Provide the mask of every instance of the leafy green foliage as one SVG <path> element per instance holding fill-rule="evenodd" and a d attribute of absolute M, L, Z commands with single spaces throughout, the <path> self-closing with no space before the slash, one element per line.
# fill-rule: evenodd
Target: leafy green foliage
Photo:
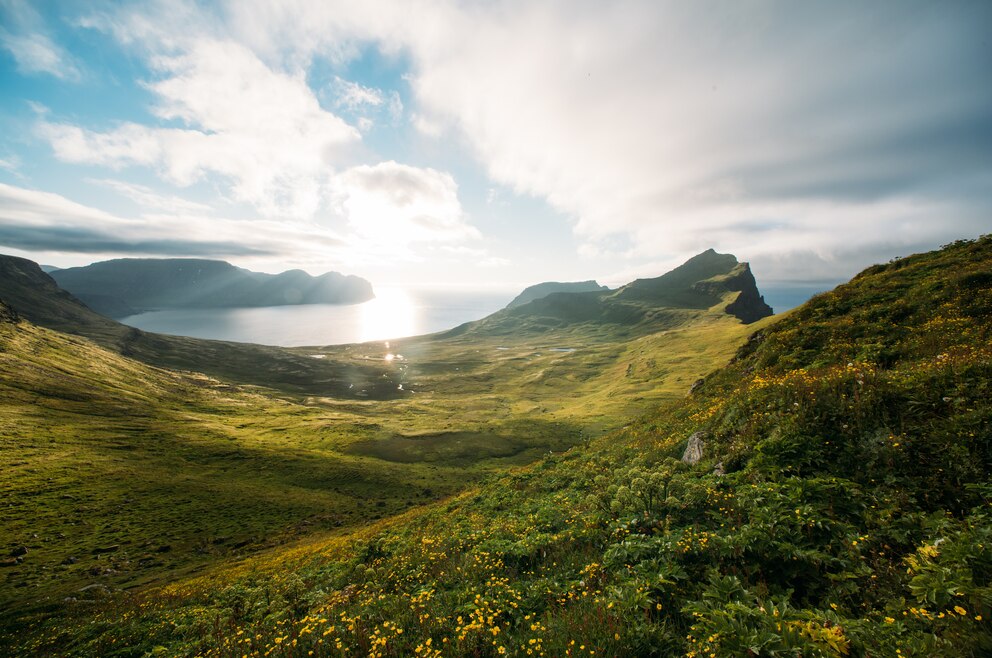
<path fill-rule="evenodd" d="M 87 655 L 155 653 L 216 656 L 501 656 L 913 656 L 978 657 L 992 652 L 992 491 L 987 484 L 992 463 L 992 350 L 992 239 L 982 238 L 871 269 L 754 335 L 728 366 L 710 375 L 688 398 L 658 408 L 622 429 L 514 472 L 493 474 L 475 490 L 344 535 L 316 537 L 204 575 L 114 598 L 33 630 L 22 650 Z M 678 461 L 690 435 L 704 436 L 703 459 L 691 466 Z"/>

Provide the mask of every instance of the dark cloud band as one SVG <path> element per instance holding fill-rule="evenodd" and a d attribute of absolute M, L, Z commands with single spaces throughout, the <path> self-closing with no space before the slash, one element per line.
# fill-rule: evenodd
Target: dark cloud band
<path fill-rule="evenodd" d="M 81 253 L 118 253 L 169 256 L 193 256 L 204 257 L 273 255 L 274 252 L 231 242 L 199 241 L 190 241 L 174 239 L 145 239 L 131 240 L 108 235 L 100 231 L 73 227 L 0 226 L 0 246 L 31 251 L 57 251 Z"/>

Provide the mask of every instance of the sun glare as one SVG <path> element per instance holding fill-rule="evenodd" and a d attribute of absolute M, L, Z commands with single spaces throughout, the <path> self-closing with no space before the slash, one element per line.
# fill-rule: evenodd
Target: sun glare
<path fill-rule="evenodd" d="M 382 288 L 376 290 L 376 298 L 362 305 L 361 326 L 361 341 L 382 340 L 402 336 L 415 335 L 418 331 L 418 312 L 413 298 L 406 290 L 399 288 Z"/>

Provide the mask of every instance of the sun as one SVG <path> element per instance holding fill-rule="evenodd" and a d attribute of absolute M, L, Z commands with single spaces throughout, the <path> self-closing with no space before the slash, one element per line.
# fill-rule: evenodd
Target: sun
<path fill-rule="evenodd" d="M 403 288 L 382 288 L 376 290 L 376 298 L 361 306 L 360 341 L 382 340 L 402 336 L 416 335 L 419 316 L 419 309 L 411 295 Z"/>

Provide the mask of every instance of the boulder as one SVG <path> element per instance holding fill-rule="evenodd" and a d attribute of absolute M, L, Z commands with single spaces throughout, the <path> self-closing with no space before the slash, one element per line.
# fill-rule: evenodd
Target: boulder
<path fill-rule="evenodd" d="M 681 459 L 682 463 L 693 464 L 697 463 L 703 458 L 704 440 L 705 433 L 701 431 L 697 431 L 690 436 L 685 450 Z"/>

